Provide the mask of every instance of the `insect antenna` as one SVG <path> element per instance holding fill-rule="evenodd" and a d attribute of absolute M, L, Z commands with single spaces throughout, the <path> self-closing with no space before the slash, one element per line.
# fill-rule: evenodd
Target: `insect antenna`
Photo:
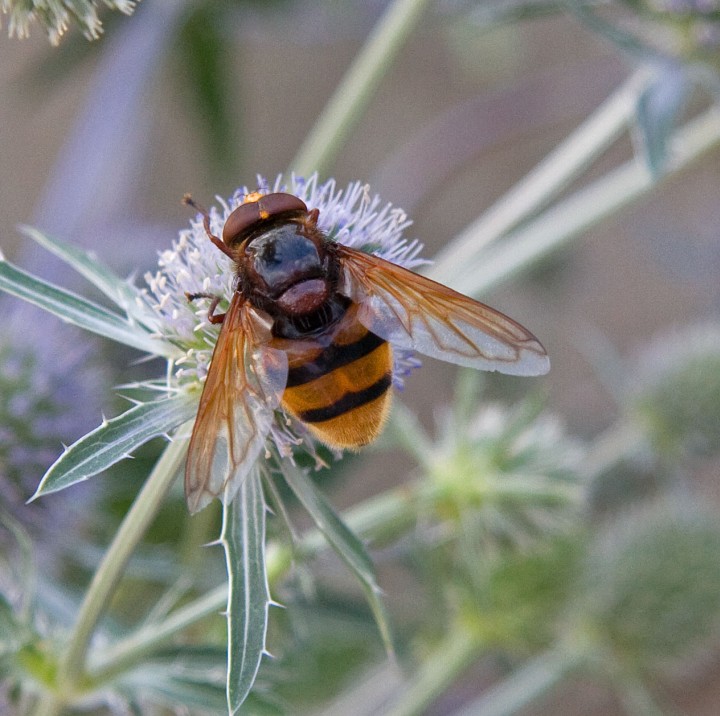
<path fill-rule="evenodd" d="M 210 226 L 210 217 L 208 211 L 201 205 L 195 201 L 189 193 L 187 193 L 183 196 L 182 203 L 193 208 L 203 216 L 203 224 L 206 234 L 213 244 L 229 257 L 234 260 L 234 255 L 230 248 L 218 237 L 212 233 Z"/>

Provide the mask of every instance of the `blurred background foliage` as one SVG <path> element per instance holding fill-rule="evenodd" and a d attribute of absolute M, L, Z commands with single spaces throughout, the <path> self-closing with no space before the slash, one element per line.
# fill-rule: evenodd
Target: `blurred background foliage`
<path fill-rule="evenodd" d="M 653 77 L 635 97 L 630 130 L 561 186 L 561 200 L 637 155 L 656 184 L 639 202 L 587 228 L 580 241 L 542 257 L 484 299 L 530 326 L 547 347 L 554 365 L 549 377 L 525 382 L 488 374 L 481 379 L 430 361 L 411 378 L 381 443 L 314 477 L 371 548 L 396 636 L 397 659 L 388 659 L 361 591 L 285 493 L 294 535 L 281 519 L 270 518 L 268 558 L 271 595 L 287 609 L 271 609 L 269 651 L 243 713 L 384 714 L 716 714 L 720 696 L 720 465 L 719 156 L 712 150 L 682 173 L 673 171 L 672 131 L 719 100 L 720 3 L 694 0 L 587 2 L 440 0 L 429 5 L 321 174 L 345 182 L 358 179 L 409 213 L 430 258 L 512 187 L 642 65 Z M 29 25 L 30 38 L 0 40 L 0 219 L 3 252 L 25 267 L 59 284 L 85 291 L 62 265 L 22 238 L 12 227 L 25 222 L 97 253 L 120 274 L 143 274 L 189 219 L 178 199 L 188 190 L 203 201 L 287 169 L 387 2 L 143 0 L 130 16 L 97 6 L 104 33 L 91 43 L 73 18 L 58 47 L 49 46 L 40 21 Z M 24 505 L 60 448 L 128 405 L 113 387 L 158 372 L 157 365 L 137 364 L 137 354 L 95 341 L 2 295 L 0 362 L 0 712 L 36 714 L 37 694 L 53 682 L 56 656 L 93 570 L 164 444 L 159 439 L 91 483 Z M 225 624 L 211 598 L 207 614 L 146 649 L 133 648 L 145 625 L 166 624 L 225 584 L 222 550 L 203 546 L 219 535 L 219 511 L 213 507 L 190 519 L 178 484 L 135 555 L 96 641 L 98 682 L 67 713 L 222 713 L 225 709 Z M 4 28 L 20 32 L 13 13 L 34 4 L 3 2 Z"/>

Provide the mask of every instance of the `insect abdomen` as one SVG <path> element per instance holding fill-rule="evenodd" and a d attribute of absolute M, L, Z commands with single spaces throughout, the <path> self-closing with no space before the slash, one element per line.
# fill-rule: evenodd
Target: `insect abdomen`
<path fill-rule="evenodd" d="M 392 352 L 389 344 L 356 322 L 339 331 L 330 344 L 307 360 L 290 365 L 287 386 L 283 396 L 283 406 L 309 427 L 321 441 L 333 447 L 358 448 L 374 440 L 381 432 L 390 406 L 392 375 Z"/>

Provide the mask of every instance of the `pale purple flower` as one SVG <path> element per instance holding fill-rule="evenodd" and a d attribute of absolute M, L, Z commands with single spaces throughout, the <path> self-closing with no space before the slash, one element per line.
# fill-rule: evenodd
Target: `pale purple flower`
<path fill-rule="evenodd" d="M 207 320 L 207 302 L 188 302 L 185 293 L 205 293 L 224 297 L 220 310 L 233 295 L 236 276 L 232 262 L 208 240 L 201 215 L 191 221 L 191 228 L 181 231 L 173 246 L 160 254 L 157 272 L 145 274 L 146 287 L 138 292 L 139 310 L 151 312 L 159 334 L 179 347 L 184 353 L 169 365 L 167 388 L 187 388 L 205 378 L 219 330 Z M 371 194 L 367 185 L 355 182 L 340 190 L 334 180 L 319 182 L 316 174 L 307 179 L 293 176 L 288 180 L 279 175 L 272 183 L 258 175 L 256 185 L 240 187 L 228 200 L 217 197 L 217 204 L 209 209 L 211 230 L 219 236 L 231 212 L 242 203 L 247 194 L 259 190 L 264 193 L 287 192 L 299 197 L 311 208 L 320 209 L 318 226 L 334 241 L 378 256 L 413 270 L 427 262 L 419 257 L 422 246 L 417 240 L 406 239 L 403 234 L 411 224 L 403 210 L 382 203 L 379 197 Z M 289 456 L 294 446 L 304 442 L 312 450 L 312 443 L 303 425 L 279 410 L 270 435 L 282 455 Z M 405 379 L 420 363 L 411 351 L 394 350 L 393 382 L 401 390 Z"/>

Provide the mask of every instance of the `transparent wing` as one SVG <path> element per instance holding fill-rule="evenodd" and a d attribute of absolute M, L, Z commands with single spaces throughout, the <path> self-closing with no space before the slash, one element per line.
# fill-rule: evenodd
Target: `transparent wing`
<path fill-rule="evenodd" d="M 287 358 L 285 353 L 268 347 L 269 330 L 255 310 L 239 294 L 235 294 L 225 317 L 208 372 L 189 446 L 185 475 L 186 498 L 190 512 L 195 513 L 219 496 L 229 502 L 261 453 L 274 416 L 273 411 L 279 405 L 287 380 Z"/>
<path fill-rule="evenodd" d="M 440 284 L 380 258 L 337 244 L 336 248 L 343 267 L 340 291 L 360 306 L 358 318 L 369 330 L 398 347 L 410 349 L 435 358 L 464 366 L 524 376 L 545 374 L 551 366 L 545 350 L 532 333 L 510 318 L 491 308 Z"/>

